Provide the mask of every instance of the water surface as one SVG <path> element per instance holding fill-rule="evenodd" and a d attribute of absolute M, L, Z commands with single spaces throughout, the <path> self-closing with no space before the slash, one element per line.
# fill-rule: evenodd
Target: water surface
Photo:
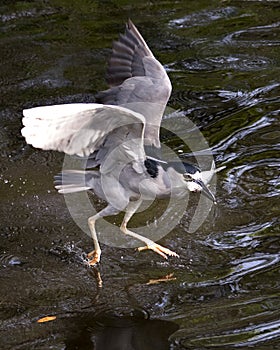
<path fill-rule="evenodd" d="M 279 315 L 280 289 L 279 266 L 279 185 L 280 35 L 280 9 L 278 1 L 188 1 L 129 2 L 105 1 L 2 1 L 0 8 L 1 47 L 0 140 L 1 159 L 0 188 L 1 201 L 0 288 L 0 347 L 4 349 L 113 349 L 123 349 L 125 343 L 128 349 L 227 349 L 232 348 L 279 349 L 280 326 Z M 188 233 L 190 211 L 186 212 L 179 225 L 160 241 L 180 255 L 180 259 L 171 258 L 166 262 L 151 252 L 139 253 L 133 249 L 120 249 L 103 245 L 102 264 L 98 270 L 90 270 L 83 265 L 82 252 L 92 250 L 92 241 L 74 223 L 61 196 L 53 189 L 53 176 L 62 169 L 63 155 L 57 152 L 41 151 L 26 145 L 20 134 L 22 109 L 45 104 L 80 102 L 92 102 L 96 92 L 106 88 L 104 73 L 112 42 L 124 28 L 124 24 L 129 17 L 135 22 L 156 56 L 165 66 L 173 85 L 170 107 L 178 109 L 199 127 L 212 149 L 217 166 L 227 166 L 217 175 L 217 204 L 201 227 L 193 233 Z M 185 156 L 190 152 L 178 137 L 163 132 L 163 142 Z M 54 321 L 37 323 L 44 316 L 55 316 Z M 150 216 L 141 220 L 152 222 L 157 209 Z M 99 272 L 102 276 L 103 288 L 99 287 Z M 93 198 L 97 207 L 102 204 Z"/>

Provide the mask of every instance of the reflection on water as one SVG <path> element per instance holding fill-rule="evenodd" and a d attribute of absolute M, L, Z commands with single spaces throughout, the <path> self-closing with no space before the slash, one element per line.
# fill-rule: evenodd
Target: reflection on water
<path fill-rule="evenodd" d="M 90 340 L 91 347 L 87 347 L 92 350 L 92 344 L 94 344 L 96 350 L 109 350 L 114 349 L 118 350 L 127 349 L 144 349 L 151 350 L 155 349 L 164 350 L 169 348 L 168 337 L 178 329 L 178 326 L 172 322 L 160 320 L 151 320 L 143 318 L 143 315 L 139 310 L 137 315 L 131 310 L 128 315 L 119 310 L 113 310 L 113 313 L 103 313 L 93 318 L 91 316 L 91 322 L 87 321 L 84 324 L 84 328 L 80 337 L 77 337 L 77 333 L 71 332 L 70 336 L 66 342 L 66 349 L 74 349 L 79 348 L 82 339 L 83 343 L 86 339 Z M 82 329 L 80 319 L 76 323 L 75 332 L 78 324 L 78 329 Z M 73 333 L 76 335 L 73 340 Z M 82 348 L 86 349 L 88 348 L 83 346 Z"/>
<path fill-rule="evenodd" d="M 169 349 L 168 337 L 179 328 L 177 324 L 169 321 L 159 320 L 150 320 L 144 312 L 130 309 L 132 310 L 113 310 L 99 314 L 92 312 L 80 312 L 73 315 L 71 314 L 60 315 L 59 317 L 48 317 L 53 320 L 43 323 L 37 324 L 35 323 L 25 330 L 25 335 L 21 337 L 26 339 L 24 343 L 15 347 L 18 349 L 29 349 L 34 348 L 38 349 L 49 348 L 58 348 L 70 350 L 78 349 L 83 350 L 88 350 L 92 349 L 99 350 L 124 350 L 122 349 L 133 350 L 151 349 L 165 350 Z M 17 336 L 17 331 L 14 335 Z"/>
<path fill-rule="evenodd" d="M 279 154 L 280 149 L 279 114 L 280 9 L 278 1 L 216 1 L 206 4 L 202 1 L 150 2 L 137 1 L 133 3 L 102 2 L 81 0 L 67 3 L 61 0 L 46 1 L 3 1 L 0 5 L 1 50 L 0 165 L 0 219 L 1 223 L 0 262 L 0 349 L 125 349 L 215 349 L 242 348 L 269 349 L 279 348 L 280 331 L 279 320 L 279 257 Z M 91 249 L 91 240 L 72 222 L 63 199 L 53 188 L 53 175 L 61 170 L 63 156 L 54 152 L 42 152 L 26 145 L 20 134 L 21 109 L 39 105 L 72 102 L 92 102 L 96 92 L 105 88 L 104 67 L 112 41 L 122 29 L 129 16 L 138 25 L 155 54 L 165 65 L 174 86 L 169 106 L 180 109 L 180 114 L 169 119 L 189 117 L 200 129 L 212 148 L 217 166 L 227 166 L 218 175 L 217 202 L 204 225 L 191 235 L 188 231 L 193 207 L 189 207 L 180 223 L 161 243 L 180 254 L 180 259 L 164 260 L 147 252 L 141 254 L 131 249 L 120 249 L 104 246 L 100 273 L 104 284 L 100 289 L 99 273 L 84 266 L 83 252 Z M 163 132 L 163 142 L 182 155 L 189 155 L 189 150 L 180 139 Z M 38 324 L 38 319 L 48 315 L 57 317 L 54 321 Z M 95 200 L 96 207 L 103 205 Z"/>

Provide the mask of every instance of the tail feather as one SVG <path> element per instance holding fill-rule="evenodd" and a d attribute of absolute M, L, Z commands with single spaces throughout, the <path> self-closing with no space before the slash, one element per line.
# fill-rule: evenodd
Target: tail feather
<path fill-rule="evenodd" d="M 96 171 L 69 170 L 68 170 L 65 170 L 54 177 L 55 181 L 54 182 L 55 187 L 59 193 L 63 194 L 72 193 L 93 189 L 94 182 L 94 178 L 98 178 L 98 172 Z"/>

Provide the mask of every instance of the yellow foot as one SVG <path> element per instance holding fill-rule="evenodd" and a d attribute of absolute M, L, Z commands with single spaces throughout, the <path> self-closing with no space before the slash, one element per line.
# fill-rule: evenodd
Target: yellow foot
<path fill-rule="evenodd" d="M 154 243 L 149 245 L 148 245 L 144 247 L 140 247 L 139 246 L 138 251 L 149 250 L 147 249 L 152 250 L 156 253 L 157 253 L 163 257 L 163 258 L 167 259 L 169 255 L 170 256 L 178 257 L 180 256 L 176 253 L 158 244 Z"/>
<path fill-rule="evenodd" d="M 87 254 L 87 257 L 89 266 L 93 266 L 99 262 L 100 260 L 100 252 L 99 252 L 95 250 L 94 250 Z"/>

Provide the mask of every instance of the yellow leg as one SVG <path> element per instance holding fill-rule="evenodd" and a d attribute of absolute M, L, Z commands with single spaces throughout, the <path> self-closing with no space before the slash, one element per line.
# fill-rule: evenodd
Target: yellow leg
<path fill-rule="evenodd" d="M 93 241 L 94 246 L 94 250 L 90 252 L 87 255 L 88 260 L 89 258 L 89 265 L 92 266 L 99 262 L 100 260 L 101 253 L 101 249 L 99 244 L 95 227 L 95 223 L 98 218 L 100 217 L 99 214 L 97 214 L 89 218 L 88 219 L 88 223 Z"/>
<path fill-rule="evenodd" d="M 101 253 L 101 249 L 99 244 L 95 227 L 96 220 L 98 220 L 98 219 L 106 216 L 115 215 L 119 213 L 119 211 L 110 205 L 107 206 L 107 207 L 102 210 L 98 213 L 88 219 L 88 223 L 93 241 L 94 246 L 94 250 L 87 254 L 87 258 L 89 259 L 88 265 L 92 266 L 100 262 Z"/>
<path fill-rule="evenodd" d="M 130 202 L 128 206 L 122 223 L 120 228 L 122 232 L 145 243 L 147 245 L 144 247 L 140 247 L 139 246 L 138 251 L 148 250 L 146 249 L 152 250 L 166 259 L 170 256 L 178 257 L 180 256 L 176 253 L 164 247 L 145 237 L 138 234 L 127 229 L 127 224 L 130 219 L 137 210 L 141 204 L 141 200 L 136 202 Z"/>

